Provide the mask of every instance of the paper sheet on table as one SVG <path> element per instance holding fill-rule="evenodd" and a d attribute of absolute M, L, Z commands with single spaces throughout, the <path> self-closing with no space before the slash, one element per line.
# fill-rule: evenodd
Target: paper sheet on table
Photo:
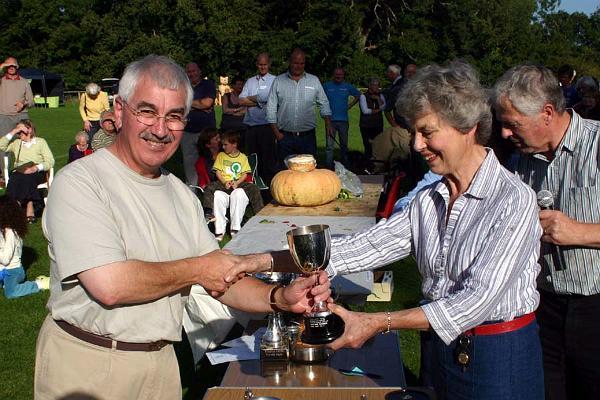
<path fill-rule="evenodd" d="M 252 351 L 258 351 L 259 349 L 260 340 L 266 330 L 265 326 L 260 328 L 252 335 L 245 335 L 227 342 L 222 343 L 223 346 L 234 348 L 245 347 Z"/>
<path fill-rule="evenodd" d="M 212 365 L 228 362 L 235 361 L 252 360 L 260 358 L 260 353 L 257 348 L 257 351 L 252 351 L 247 347 L 235 347 L 233 348 L 228 348 L 211 352 L 207 352 L 206 355 Z"/>

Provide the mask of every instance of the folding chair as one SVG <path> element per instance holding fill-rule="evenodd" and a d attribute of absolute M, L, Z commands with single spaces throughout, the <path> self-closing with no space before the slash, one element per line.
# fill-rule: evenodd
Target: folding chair
<path fill-rule="evenodd" d="M 260 190 L 264 190 L 269 189 L 269 188 L 258 174 L 258 158 L 256 153 L 252 153 L 248 156 L 248 160 L 251 168 L 253 182 L 257 185 Z"/>
<path fill-rule="evenodd" d="M 38 190 L 45 190 L 44 197 L 44 205 L 47 201 L 47 198 L 49 190 L 53 180 L 54 174 L 54 169 L 53 167 L 48 171 L 46 171 L 46 178 L 45 182 L 39 184 L 37 187 Z M 10 178 L 10 160 L 9 153 L 5 153 L 3 159 L 3 175 L 6 186 L 7 186 Z"/>

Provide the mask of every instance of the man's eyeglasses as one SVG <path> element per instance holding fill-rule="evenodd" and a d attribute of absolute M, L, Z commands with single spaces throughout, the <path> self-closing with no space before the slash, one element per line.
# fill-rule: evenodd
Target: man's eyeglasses
<path fill-rule="evenodd" d="M 132 107 L 125 101 L 121 99 L 121 101 L 132 113 L 136 118 L 137 121 L 143 124 L 148 126 L 152 126 L 156 124 L 160 118 L 164 118 L 167 128 L 171 130 L 179 131 L 184 130 L 187 120 L 183 115 L 174 113 L 165 115 L 159 115 L 154 111 L 150 109 L 141 109 L 139 110 Z"/>

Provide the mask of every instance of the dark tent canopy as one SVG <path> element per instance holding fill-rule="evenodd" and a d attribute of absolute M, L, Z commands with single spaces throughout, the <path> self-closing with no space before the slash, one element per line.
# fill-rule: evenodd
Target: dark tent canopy
<path fill-rule="evenodd" d="M 42 97 L 51 97 L 55 96 L 59 97 L 60 103 L 64 102 L 64 82 L 61 75 L 51 72 L 30 68 L 24 68 L 19 70 L 19 74 L 24 78 L 32 80 L 30 84 L 34 95 L 38 94 Z"/>

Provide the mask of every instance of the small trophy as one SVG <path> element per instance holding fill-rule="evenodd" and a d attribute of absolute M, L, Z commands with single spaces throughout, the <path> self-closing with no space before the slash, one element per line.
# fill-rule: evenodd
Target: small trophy
<path fill-rule="evenodd" d="M 325 225 L 310 225 L 296 228 L 286 233 L 290 252 L 295 263 L 302 272 L 306 275 L 316 274 L 327 266 L 330 257 L 331 237 L 329 226 Z M 309 344 L 323 344 L 331 342 L 343 334 L 344 328 L 344 323 L 339 317 L 328 310 L 326 302 L 322 301 L 314 304 L 313 309 L 304 319 L 305 329 L 301 336 L 301 342 Z"/>

